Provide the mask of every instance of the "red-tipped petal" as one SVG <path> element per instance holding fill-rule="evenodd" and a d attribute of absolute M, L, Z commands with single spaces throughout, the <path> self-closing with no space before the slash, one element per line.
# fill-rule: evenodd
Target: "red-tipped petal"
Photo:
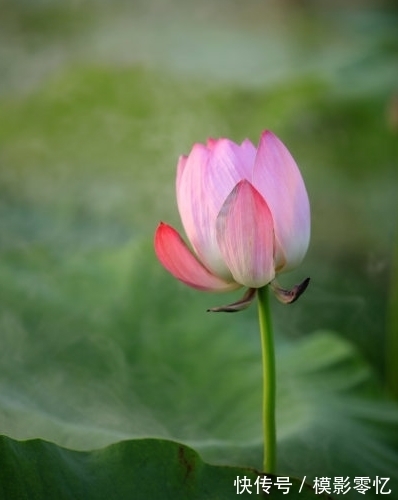
<path fill-rule="evenodd" d="M 272 215 L 264 199 L 256 189 L 247 181 L 243 180 L 237 184 L 227 198 L 218 216 L 216 225 L 217 231 L 217 240 L 222 254 L 235 280 L 243 285 L 252 288 L 258 288 L 270 282 L 275 277 L 274 262 L 274 236 Z"/>
<path fill-rule="evenodd" d="M 164 267 L 177 279 L 194 288 L 207 291 L 224 291 L 236 289 L 240 286 L 234 282 L 229 283 L 214 275 L 203 266 L 191 252 L 177 231 L 167 224 L 160 223 L 156 231 L 154 244 L 157 257 Z"/>
<path fill-rule="evenodd" d="M 300 172 L 291 154 L 282 142 L 270 131 L 264 131 L 261 137 L 258 149 L 253 172 L 253 184 L 265 199 L 273 216 L 276 244 L 276 253 L 275 258 L 277 271 L 284 271 L 296 267 L 302 260 L 307 250 L 310 236 L 310 210 L 307 192 Z"/>

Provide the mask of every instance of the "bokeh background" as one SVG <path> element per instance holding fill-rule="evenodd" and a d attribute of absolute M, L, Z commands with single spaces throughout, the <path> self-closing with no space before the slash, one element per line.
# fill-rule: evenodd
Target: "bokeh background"
<path fill-rule="evenodd" d="M 239 296 L 206 294 L 188 289 L 164 272 L 154 255 L 151 238 L 160 219 L 181 228 L 174 196 L 175 169 L 178 156 L 211 136 L 257 142 L 262 129 L 271 129 L 284 141 L 299 164 L 309 192 L 312 209 L 312 241 L 301 269 L 279 279 L 286 288 L 311 275 L 311 287 L 297 303 L 288 307 L 272 302 L 278 352 L 280 471 L 293 474 L 392 475 L 397 471 L 397 408 L 393 400 L 398 396 L 397 297 L 397 251 L 398 65 L 398 8 L 394 1 L 224 0 L 210 1 L 0 0 L 0 432 L 18 439 L 41 437 L 75 449 L 90 449 L 128 438 L 150 436 L 177 439 L 194 446 L 210 462 L 258 466 L 261 462 L 261 366 L 255 306 L 237 315 L 208 315 L 205 308 L 230 302 Z"/>

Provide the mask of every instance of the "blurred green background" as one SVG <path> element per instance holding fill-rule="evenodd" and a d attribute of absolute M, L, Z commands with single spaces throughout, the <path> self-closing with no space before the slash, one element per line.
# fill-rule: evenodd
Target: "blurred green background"
<path fill-rule="evenodd" d="M 359 396 L 379 397 L 397 373 L 388 375 L 386 356 L 391 353 L 391 366 L 398 364 L 395 301 L 397 275 L 392 277 L 397 221 L 398 93 L 398 10 L 395 2 L 261 0 L 235 1 L 38 1 L 2 0 L 0 10 L 0 432 L 16 438 L 42 437 L 78 449 L 96 447 L 130 437 L 155 436 L 184 440 L 214 461 L 256 466 L 261 460 L 259 338 L 254 307 L 238 315 L 208 315 L 205 309 L 239 297 L 207 294 L 185 288 L 162 269 L 152 250 L 153 233 L 160 219 L 181 228 L 174 195 L 175 168 L 178 156 L 189 151 L 193 143 L 224 135 L 238 142 L 248 137 L 256 144 L 263 129 L 271 129 L 282 139 L 298 162 L 307 185 L 312 207 L 312 241 L 305 262 L 298 270 L 279 279 L 286 288 L 311 275 L 311 286 L 298 303 L 288 307 L 272 302 L 278 347 L 281 463 L 288 472 L 301 473 L 303 444 L 308 451 L 307 469 L 323 463 L 322 473 L 335 472 L 328 442 L 354 436 L 345 412 Z M 396 424 L 396 405 L 384 400 L 381 404 L 354 406 L 362 421 L 376 420 L 373 456 L 384 431 Z M 396 446 L 380 462 L 376 474 L 397 463 Z M 354 458 L 348 451 L 342 475 Z M 329 405 L 341 391 L 347 399 Z M 356 453 L 360 453 L 362 434 L 358 434 Z M 311 452 L 323 442 L 322 454 Z"/>

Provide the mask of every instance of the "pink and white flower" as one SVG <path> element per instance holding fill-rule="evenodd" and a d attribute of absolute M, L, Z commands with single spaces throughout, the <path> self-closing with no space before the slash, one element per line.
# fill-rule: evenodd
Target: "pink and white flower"
<path fill-rule="evenodd" d="M 208 140 L 207 145 L 195 144 L 188 156 L 181 156 L 178 163 L 176 184 L 177 204 L 185 232 L 193 250 L 188 247 L 175 229 L 161 222 L 155 233 L 155 249 L 158 259 L 171 274 L 184 283 L 199 290 L 216 291 L 228 291 L 244 286 L 254 290 L 272 282 L 277 274 L 293 269 L 301 263 L 308 248 L 310 236 L 310 210 L 307 192 L 300 172 L 292 156 L 282 142 L 271 131 L 263 131 L 257 149 L 248 138 L 239 145 L 226 138 Z"/>

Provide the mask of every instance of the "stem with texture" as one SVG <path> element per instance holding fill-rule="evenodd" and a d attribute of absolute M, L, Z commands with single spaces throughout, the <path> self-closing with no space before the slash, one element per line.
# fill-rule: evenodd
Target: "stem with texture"
<path fill-rule="evenodd" d="M 276 436 L 275 413 L 276 387 L 275 362 L 274 343 L 269 304 L 269 298 L 268 285 L 258 289 L 258 309 L 260 332 L 262 357 L 263 379 L 263 424 L 264 446 L 264 462 L 263 464 L 264 472 L 275 474 L 276 470 Z"/>

